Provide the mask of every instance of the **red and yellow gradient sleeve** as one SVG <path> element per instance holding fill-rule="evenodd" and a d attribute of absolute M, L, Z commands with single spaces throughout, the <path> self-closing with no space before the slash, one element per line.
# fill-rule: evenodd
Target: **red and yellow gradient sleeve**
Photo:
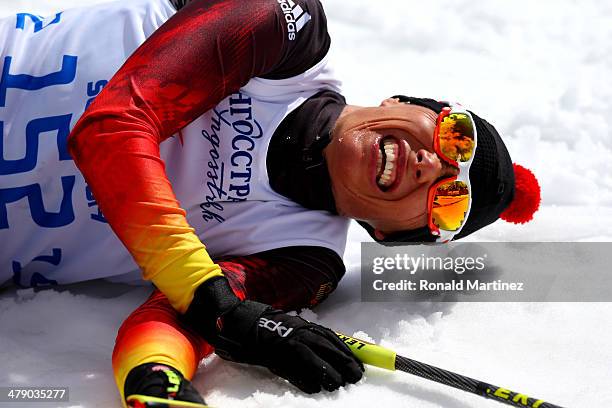
<path fill-rule="evenodd" d="M 253 77 L 263 75 L 280 63 L 288 48 L 284 15 L 276 0 L 196 0 L 177 13 L 138 48 L 111 80 L 78 122 L 69 137 L 69 150 L 91 188 L 106 219 L 142 269 L 144 278 L 151 280 L 168 298 L 173 307 L 180 312 L 185 312 L 191 302 L 196 288 L 207 279 L 222 274 L 187 221 L 165 172 L 165 163 L 160 159 L 159 144 L 248 82 Z"/>
<path fill-rule="evenodd" d="M 126 379 L 130 371 L 141 364 L 152 363 L 166 364 L 178 370 L 188 379 L 192 380 L 200 361 L 215 350 L 199 334 L 181 324 L 178 313 L 170 304 L 166 296 L 157 290 L 126 319 L 119 330 L 116 341 L 112 359 L 115 380 L 121 395 L 121 401 L 125 404 L 124 388 Z M 256 266 L 265 268 L 266 263 L 257 257 L 250 257 L 238 258 L 233 262 L 221 262 L 220 265 L 224 270 L 232 288 L 236 295 L 243 301 L 246 296 L 246 272 Z M 258 290 L 253 290 L 254 296 L 258 298 Z"/>
<path fill-rule="evenodd" d="M 149 363 L 159 363 L 168 365 L 180 371 L 186 378 L 191 379 L 195 373 L 200 360 L 212 352 L 213 348 L 195 333 L 180 326 L 177 312 L 170 304 L 165 296 L 160 291 L 155 291 L 148 300 L 131 314 L 119 330 L 112 359 L 116 382 L 121 394 L 121 400 L 125 402 L 124 386 L 127 376 L 132 369 L 142 364 Z"/>
<path fill-rule="evenodd" d="M 234 257 L 219 263 L 236 296 L 241 299 L 248 299 L 270 304 L 281 310 L 297 310 L 315 305 L 336 286 L 344 271 L 344 266 L 340 257 L 328 249 L 313 247 L 289 247 L 243 257 Z M 113 353 L 113 366 L 116 382 L 124 402 L 124 386 L 127 376 L 131 370 L 139 365 L 147 363 L 162 363 L 173 367 L 181 372 L 187 379 L 192 379 L 200 360 L 211 353 L 213 349 L 200 335 L 181 324 L 178 313 L 161 292 L 155 291 L 146 302 L 137 308 L 125 321 L 120 328 Z"/>

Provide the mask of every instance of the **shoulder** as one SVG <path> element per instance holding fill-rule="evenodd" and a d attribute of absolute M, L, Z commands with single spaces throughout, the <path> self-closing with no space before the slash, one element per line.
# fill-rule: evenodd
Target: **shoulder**
<path fill-rule="evenodd" d="M 181 9 L 193 0 L 168 0 L 177 11 Z"/>
<path fill-rule="evenodd" d="M 263 12 L 274 15 L 274 18 L 269 20 L 270 30 L 283 36 L 282 40 L 283 56 L 279 64 L 275 65 L 272 70 L 261 76 L 266 79 L 284 79 L 299 75 L 311 68 L 321 61 L 329 51 L 331 40 L 328 32 L 326 15 L 323 6 L 319 0 L 269 0 L 244 2 L 240 0 L 225 0 L 229 2 L 240 2 L 244 8 L 253 13 L 259 13 Z M 181 10 L 189 4 L 201 2 L 206 0 L 168 0 L 176 10 Z"/>
<path fill-rule="evenodd" d="M 287 40 L 289 45 L 287 54 L 283 64 L 264 76 L 267 79 L 281 79 L 293 77 L 306 71 L 321 61 L 329 51 L 331 41 L 328 31 L 326 15 L 320 0 L 270 0 L 277 3 L 282 16 L 281 23 L 286 25 Z"/>

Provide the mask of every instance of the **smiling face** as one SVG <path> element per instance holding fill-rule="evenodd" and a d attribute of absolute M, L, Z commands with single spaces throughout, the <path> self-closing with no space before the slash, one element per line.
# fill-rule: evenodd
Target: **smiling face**
<path fill-rule="evenodd" d="M 436 112 L 424 107 L 401 103 L 395 99 L 387 99 L 378 107 L 361 107 L 347 106 L 336 123 L 330 144 L 325 148 L 324 153 L 331 179 L 333 192 L 338 212 L 342 215 L 366 222 L 376 229 L 378 238 L 382 238 L 385 233 L 414 229 L 427 225 L 427 199 L 429 187 L 441 177 L 456 174 L 456 170 L 445 163 L 433 152 L 433 137 L 437 116 Z"/>

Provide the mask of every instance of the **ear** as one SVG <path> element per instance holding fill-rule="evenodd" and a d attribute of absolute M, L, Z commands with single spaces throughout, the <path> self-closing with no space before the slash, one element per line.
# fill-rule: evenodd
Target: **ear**
<path fill-rule="evenodd" d="M 377 240 L 384 240 L 386 238 L 386 234 L 383 232 L 377 229 L 374 230 L 374 235 Z"/>

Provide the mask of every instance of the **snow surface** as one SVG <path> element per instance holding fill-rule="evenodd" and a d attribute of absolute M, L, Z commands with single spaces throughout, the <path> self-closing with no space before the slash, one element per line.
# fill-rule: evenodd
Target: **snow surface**
<path fill-rule="evenodd" d="M 470 238 L 479 241 L 610 241 L 612 237 L 612 118 L 612 3 L 600 0 L 564 1 L 444 0 L 428 3 L 414 0 L 354 1 L 325 0 L 339 70 L 350 103 L 368 105 L 397 93 L 460 101 L 496 125 L 502 133 L 515 160 L 533 169 L 542 183 L 544 206 L 532 224 L 519 227 L 500 222 Z M 609 385 L 612 378 L 612 303 L 359 303 L 359 242 L 370 239 L 357 227 L 353 227 L 346 255 L 349 271 L 338 290 L 321 306 L 302 315 L 330 327 L 393 347 L 401 354 L 570 407 L 612 407 Z M 59 291 L 7 291 L 0 296 L 0 386 L 69 385 L 71 402 L 60 407 L 118 407 L 119 401 L 112 376 L 110 358 L 116 331 L 124 317 L 147 297 L 148 289 L 94 282 Z M 467 408 L 499 406 L 492 402 L 402 373 L 392 373 L 370 368 L 360 383 L 333 393 L 306 396 L 262 369 L 232 364 L 213 357 L 204 362 L 194 382 L 210 404 L 219 407 L 362 407 L 379 406 Z M 0 16 L 23 10 L 43 14 L 66 7 L 103 2 L 98 0 L 0 1 Z"/>

